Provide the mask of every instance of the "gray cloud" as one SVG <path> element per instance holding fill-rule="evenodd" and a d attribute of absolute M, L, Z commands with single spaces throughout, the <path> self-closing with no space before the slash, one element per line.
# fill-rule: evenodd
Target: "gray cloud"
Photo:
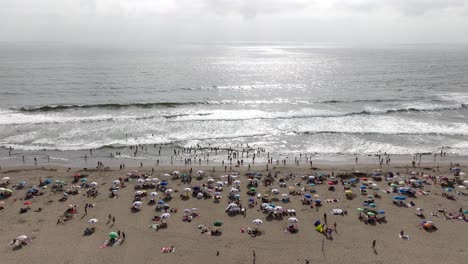
<path fill-rule="evenodd" d="M 468 41 L 468 11 L 466 0 L 281 0 L 39 0 L 0 0 L 0 33 L 3 41 L 42 41 L 151 43 L 181 41 L 306 41 L 329 42 L 425 42 L 438 41 L 453 42 Z"/>

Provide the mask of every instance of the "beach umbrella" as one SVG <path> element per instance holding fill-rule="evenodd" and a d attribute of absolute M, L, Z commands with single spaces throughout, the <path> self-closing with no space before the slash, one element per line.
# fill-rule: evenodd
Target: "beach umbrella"
<path fill-rule="evenodd" d="M 313 201 L 317 204 L 321 204 L 321 200 L 320 199 L 316 199 Z"/>
<path fill-rule="evenodd" d="M 308 185 L 312 187 L 316 185 L 314 183 L 310 183 L 310 184 Z"/>
<path fill-rule="evenodd" d="M 160 200 L 156 203 L 160 205 L 162 205 L 166 203 L 162 200 Z"/>
<path fill-rule="evenodd" d="M 143 183 L 146 181 L 143 179 L 139 179 L 138 178 L 137 183 Z"/>
<path fill-rule="evenodd" d="M 81 180 L 79 181 L 83 182 L 87 182 L 87 178 L 81 178 Z"/>
<path fill-rule="evenodd" d="M 240 180 L 236 180 L 235 179 L 234 184 L 239 186 L 241 183 L 241 181 Z"/>
<path fill-rule="evenodd" d="M 170 177 L 170 174 L 166 173 L 161 176 L 165 177 Z"/>
<path fill-rule="evenodd" d="M 175 175 L 179 175 L 181 173 L 178 171 L 173 171 L 173 173 L 171 174 Z"/>
<path fill-rule="evenodd" d="M 402 201 L 406 200 L 406 197 L 404 196 L 394 196 L 393 199 L 396 200 Z"/>
<path fill-rule="evenodd" d="M 321 220 L 318 220 L 314 222 L 314 226 L 316 227 L 319 226 L 321 222 L 319 221 Z"/>
<path fill-rule="evenodd" d="M 371 199 L 376 198 L 372 195 L 367 195 L 367 198 Z"/>
<path fill-rule="evenodd" d="M 204 171 L 200 170 L 196 172 L 198 173 L 196 174 L 200 175 L 204 174 Z"/>
<path fill-rule="evenodd" d="M 120 180 L 115 180 L 111 183 L 114 185 L 120 185 L 121 181 L 120 183 Z"/>
<path fill-rule="evenodd" d="M 278 212 L 282 212 L 283 210 L 284 209 L 280 206 L 276 206 L 275 205 L 274 210 Z"/>
<path fill-rule="evenodd" d="M 284 193 L 280 195 L 282 196 L 280 197 L 287 198 L 289 197 L 289 194 Z"/>
<path fill-rule="evenodd" d="M 274 194 L 279 194 L 280 190 L 279 192 L 279 189 L 273 189 L 270 191 Z"/>
<path fill-rule="evenodd" d="M 215 197 L 216 196 L 220 196 L 221 194 L 221 192 L 214 192 Z"/>
<path fill-rule="evenodd" d="M 118 191 L 118 189 L 114 189 L 113 191 L 112 189 L 112 193 L 116 194 Z"/>
<path fill-rule="evenodd" d="M 453 188 L 445 188 L 445 191 L 449 192 L 453 192 Z"/>
<path fill-rule="evenodd" d="M 150 196 L 154 197 L 158 196 L 158 193 L 156 192 L 152 192 L 151 191 Z"/>
<path fill-rule="evenodd" d="M 0 191 L 2 191 L 7 190 L 3 187 L 0 187 Z"/>
<path fill-rule="evenodd" d="M 163 219 L 169 219 L 171 215 L 168 213 L 164 213 L 162 214 L 161 214 L 160 218 Z"/>
<path fill-rule="evenodd" d="M 166 208 L 170 208 L 170 205 L 166 203 L 162 205 L 164 206 L 162 207 Z"/>
<path fill-rule="evenodd" d="M 117 239 L 119 237 L 117 233 L 115 232 L 110 232 L 109 235 L 109 237 L 113 239 Z"/>
<path fill-rule="evenodd" d="M 268 203 L 262 203 L 261 207 L 264 209 L 269 206 L 271 205 Z"/>
<path fill-rule="evenodd" d="M 374 203 L 370 203 L 369 206 L 373 208 L 375 208 L 377 205 Z"/>
<path fill-rule="evenodd" d="M 191 210 L 187 208 L 188 209 L 184 209 L 183 212 L 184 214 L 188 215 L 192 213 L 192 211 Z"/>
<path fill-rule="evenodd" d="M 20 242 L 23 242 L 27 240 L 29 238 L 25 235 L 21 235 L 17 237 L 16 240 Z"/>
<path fill-rule="evenodd" d="M 166 194 L 174 192 L 173 191 L 173 189 L 167 189 L 165 192 Z"/>
<path fill-rule="evenodd" d="M 88 223 L 93 224 L 97 223 L 98 221 L 99 220 L 94 218 L 89 220 L 88 219 Z"/>
<path fill-rule="evenodd" d="M 142 195 L 144 192 L 140 190 L 137 191 L 133 194 L 138 195 Z"/>
<path fill-rule="evenodd" d="M 136 208 L 137 208 L 141 207 L 142 203 L 141 201 L 137 201 L 133 203 L 132 206 Z"/>
<path fill-rule="evenodd" d="M 252 187 L 249 189 L 251 192 L 255 192 L 256 190 L 256 188 Z"/>
<path fill-rule="evenodd" d="M 239 206 L 235 203 L 232 203 L 228 204 L 228 207 L 237 207 Z"/>
<path fill-rule="evenodd" d="M 94 187 L 95 187 L 99 184 L 96 182 L 91 182 L 90 185 Z"/>
<path fill-rule="evenodd" d="M 312 180 L 315 179 L 315 176 L 309 176 L 308 178 Z"/>
<path fill-rule="evenodd" d="M 345 193 L 347 194 L 351 194 L 354 193 L 350 190 L 346 190 Z"/>
<path fill-rule="evenodd" d="M 462 185 L 458 185 L 460 186 L 456 186 L 461 189 L 466 189 L 467 187 Z"/>
<path fill-rule="evenodd" d="M 375 213 L 371 212 L 367 212 L 367 215 L 371 216 L 375 216 Z"/>
<path fill-rule="evenodd" d="M 393 188 L 399 187 L 398 186 L 398 185 L 394 183 L 393 183 L 389 185 Z"/>
<path fill-rule="evenodd" d="M 362 185 L 361 184 L 360 189 L 363 190 L 367 189 L 367 186 Z"/>
<path fill-rule="evenodd" d="M 291 223 L 298 223 L 298 219 L 294 217 L 292 217 L 288 219 L 288 222 Z"/>
<path fill-rule="evenodd" d="M 305 194 L 304 197 L 307 199 L 311 199 L 312 197 L 313 196 L 309 194 Z"/>
<path fill-rule="evenodd" d="M 463 214 L 468 214 L 468 210 L 463 210 Z"/>
<path fill-rule="evenodd" d="M 24 205 L 30 205 L 33 203 L 31 201 L 28 201 L 24 202 Z"/>
<path fill-rule="evenodd" d="M 11 193 L 14 192 L 10 189 L 5 189 L 2 191 Z"/>
<path fill-rule="evenodd" d="M 151 182 L 154 181 L 150 178 L 147 178 L 146 177 L 145 182 Z"/>
<path fill-rule="evenodd" d="M 152 178 L 152 181 L 157 182 L 160 180 L 157 178 Z"/>
<path fill-rule="evenodd" d="M 185 188 L 184 189 L 185 192 L 189 192 L 193 190 L 192 189 L 187 187 Z"/>
<path fill-rule="evenodd" d="M 255 219 L 255 221 L 254 219 L 252 223 L 256 225 L 260 225 L 264 222 L 263 221 L 259 219 Z"/>
<path fill-rule="evenodd" d="M 219 220 L 216 220 L 213 224 L 213 225 L 218 227 L 223 225 L 223 222 Z"/>
<path fill-rule="evenodd" d="M 230 192 L 234 193 L 238 193 L 239 191 L 239 189 L 235 188 L 231 188 Z"/>
<path fill-rule="evenodd" d="M 330 181 L 328 181 L 327 184 L 331 186 L 335 185 L 334 182 Z"/>
<path fill-rule="evenodd" d="M 216 184 L 217 186 L 222 187 L 224 184 L 224 182 L 222 181 L 217 181 Z"/>
<path fill-rule="evenodd" d="M 10 179 L 10 177 L 4 177 L 0 180 L 5 181 L 9 181 Z"/>
<path fill-rule="evenodd" d="M 168 183 L 164 181 L 159 184 L 162 186 L 167 186 L 168 184 Z"/>
<path fill-rule="evenodd" d="M 366 211 L 362 208 L 357 208 L 357 211 L 362 212 Z"/>
<path fill-rule="evenodd" d="M 377 213 L 380 214 L 385 214 L 385 211 L 383 210 L 378 210 Z"/>

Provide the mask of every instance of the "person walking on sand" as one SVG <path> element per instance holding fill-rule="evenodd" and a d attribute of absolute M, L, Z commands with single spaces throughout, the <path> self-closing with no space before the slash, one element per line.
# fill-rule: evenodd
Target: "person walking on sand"
<path fill-rule="evenodd" d="M 115 219 L 116 221 L 115 217 L 112 217 L 112 221 L 114 225 L 115 223 Z"/>
<path fill-rule="evenodd" d="M 372 248 L 375 248 L 376 244 L 376 240 L 373 240 L 372 243 Z"/>
<path fill-rule="evenodd" d="M 122 232 L 123 241 L 124 240 L 126 239 L 126 235 L 125 232 Z"/>
<path fill-rule="evenodd" d="M 327 215 L 328 214 L 324 213 L 324 221 L 326 225 L 327 223 Z"/>

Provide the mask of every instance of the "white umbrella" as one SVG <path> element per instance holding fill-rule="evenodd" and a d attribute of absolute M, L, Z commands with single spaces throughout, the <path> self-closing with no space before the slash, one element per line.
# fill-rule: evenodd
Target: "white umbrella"
<path fill-rule="evenodd" d="M 277 189 L 273 189 L 270 191 L 274 194 L 279 194 L 280 191 Z"/>
<path fill-rule="evenodd" d="M 266 208 L 271 205 L 268 203 L 264 203 L 260 206 L 264 209 Z"/>
<path fill-rule="evenodd" d="M 158 193 L 156 192 L 152 192 L 151 191 L 150 196 L 154 197 L 158 196 Z"/>
<path fill-rule="evenodd" d="M 20 242 L 24 242 L 24 241 L 28 240 L 28 237 L 25 235 L 21 235 L 17 237 L 16 240 Z"/>
<path fill-rule="evenodd" d="M 137 201 L 135 202 L 134 202 L 132 206 L 136 208 L 137 208 L 141 207 L 142 203 L 143 202 Z"/>
<path fill-rule="evenodd" d="M 97 223 L 98 221 L 99 220 L 94 218 L 89 220 L 88 219 L 88 223 L 93 224 Z"/>
<path fill-rule="evenodd" d="M 259 219 L 255 219 L 255 221 L 254 219 L 252 223 L 256 225 L 260 225 L 264 222 L 263 221 Z"/>
<path fill-rule="evenodd" d="M 169 219 L 171 215 L 168 213 L 164 213 L 162 214 L 161 214 L 160 218 L 163 219 Z"/>
<path fill-rule="evenodd" d="M 171 174 L 178 175 L 181 173 L 179 171 L 173 171 L 173 173 Z"/>
<path fill-rule="evenodd" d="M 198 211 L 198 209 L 196 208 L 191 208 L 191 211 L 194 212 Z"/>
<path fill-rule="evenodd" d="M 315 179 L 315 176 L 309 176 L 308 178 L 312 180 Z"/>
<path fill-rule="evenodd" d="M 468 188 L 466 186 L 460 185 L 459 184 L 458 188 L 464 189 Z"/>
<path fill-rule="evenodd" d="M 278 212 L 282 212 L 283 210 L 283 208 L 281 206 L 277 206 L 273 209 Z"/>
<path fill-rule="evenodd" d="M 10 177 L 4 177 L 0 180 L 5 181 L 9 181 L 10 179 Z"/>
<path fill-rule="evenodd" d="M 120 180 L 115 180 L 111 183 L 114 185 L 119 185 L 121 183 Z"/>
<path fill-rule="evenodd" d="M 145 181 L 146 182 L 151 182 L 154 180 L 150 178 L 146 178 Z"/>
<path fill-rule="evenodd" d="M 207 179 L 208 184 L 209 183 L 213 183 L 214 181 L 214 179 L 210 177 L 210 178 Z"/>
<path fill-rule="evenodd" d="M 173 189 L 168 189 L 164 192 L 167 193 L 172 193 L 173 191 Z"/>
<path fill-rule="evenodd" d="M 192 189 L 187 187 L 188 188 L 184 188 L 185 193 L 186 192 L 188 192 L 192 191 Z"/>
<path fill-rule="evenodd" d="M 187 215 L 192 213 L 192 211 L 191 210 L 187 208 L 188 209 L 185 209 L 184 208 L 183 213 Z"/>
<path fill-rule="evenodd" d="M 137 191 L 136 190 L 135 195 L 142 195 L 143 193 L 143 191 L 139 191 L 141 190 Z"/>
<path fill-rule="evenodd" d="M 285 198 L 289 197 L 289 194 L 284 193 L 280 195 L 282 196 L 281 197 Z"/>
<path fill-rule="evenodd" d="M 235 180 L 234 183 L 235 185 L 239 186 L 241 183 L 241 181 L 239 180 Z"/>
<path fill-rule="evenodd" d="M 237 207 L 239 206 L 235 203 L 232 203 L 228 204 L 228 207 Z"/>
<path fill-rule="evenodd" d="M 223 186 L 224 184 L 225 183 L 221 181 L 217 181 L 216 184 L 218 186 Z"/>
<path fill-rule="evenodd" d="M 298 223 L 298 219 L 294 217 L 292 217 L 288 219 L 288 222 L 291 223 Z"/>
<path fill-rule="evenodd" d="M 239 189 L 235 188 L 231 188 L 230 192 L 237 193 L 239 192 Z"/>
<path fill-rule="evenodd" d="M 94 187 L 95 187 L 99 184 L 96 182 L 91 182 L 90 185 Z"/>
<path fill-rule="evenodd" d="M 146 181 L 143 179 L 138 179 L 137 182 L 139 183 L 143 183 Z"/>
<path fill-rule="evenodd" d="M 166 174 L 168 173 L 161 175 L 164 177 L 170 177 L 170 174 Z"/>
<path fill-rule="evenodd" d="M 5 191 L 6 189 L 7 188 L 1 187 L 0 186 L 0 191 Z"/>
<path fill-rule="evenodd" d="M 463 181 L 464 184 L 467 185 L 468 185 L 468 180 Z"/>
<path fill-rule="evenodd" d="M 198 173 L 197 174 L 201 175 L 204 174 L 204 171 L 200 170 L 196 172 Z"/>
<path fill-rule="evenodd" d="M 152 181 L 156 182 L 160 180 L 157 178 L 152 178 Z"/>

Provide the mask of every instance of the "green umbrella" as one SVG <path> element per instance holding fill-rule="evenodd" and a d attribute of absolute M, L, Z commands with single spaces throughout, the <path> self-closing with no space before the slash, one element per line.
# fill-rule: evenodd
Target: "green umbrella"
<path fill-rule="evenodd" d="M 213 225 L 218 227 L 223 225 L 223 222 L 219 220 L 216 220 L 213 224 Z"/>
<path fill-rule="evenodd" d="M 357 211 L 362 212 L 365 210 L 362 208 L 357 208 Z"/>
<path fill-rule="evenodd" d="M 367 212 L 367 215 L 371 216 L 375 216 L 376 215 L 372 212 Z"/>
<path fill-rule="evenodd" d="M 392 187 L 398 187 L 398 185 L 393 183 L 389 185 Z"/>
<path fill-rule="evenodd" d="M 468 214 L 468 210 L 464 210 L 463 213 L 464 214 Z"/>
<path fill-rule="evenodd" d="M 249 189 L 251 190 L 249 191 L 255 192 L 256 190 L 257 189 L 253 187 Z"/>
<path fill-rule="evenodd" d="M 119 237 L 117 233 L 115 232 L 110 232 L 109 235 L 110 238 L 117 239 Z"/>

